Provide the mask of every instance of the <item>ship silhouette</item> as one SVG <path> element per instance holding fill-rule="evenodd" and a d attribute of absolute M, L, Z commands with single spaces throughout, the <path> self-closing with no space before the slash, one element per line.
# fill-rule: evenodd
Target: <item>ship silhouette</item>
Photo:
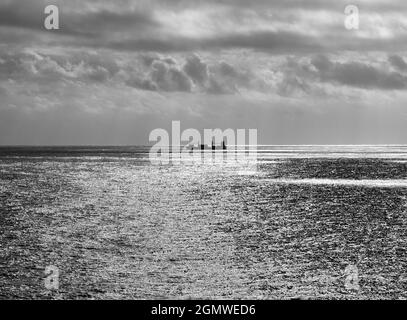
<path fill-rule="evenodd" d="M 199 150 L 214 150 L 212 151 L 219 150 L 226 150 L 227 148 L 227 144 L 226 146 L 225 140 L 223 140 L 221 145 L 216 145 L 214 139 L 212 139 L 212 143 L 211 146 L 210 146 L 206 144 L 201 144 L 199 141 L 197 148 Z M 192 145 L 191 150 L 194 150 L 195 146 L 193 146 Z"/>

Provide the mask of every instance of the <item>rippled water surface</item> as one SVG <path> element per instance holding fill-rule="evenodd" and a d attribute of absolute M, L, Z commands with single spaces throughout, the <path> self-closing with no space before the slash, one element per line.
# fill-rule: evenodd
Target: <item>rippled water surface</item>
<path fill-rule="evenodd" d="M 163 165 L 151 165 L 146 147 L 19 148 L 1 147 L 0 153 L 0 298 L 118 299 L 191 298 L 258 298 L 263 299 L 288 298 L 339 298 L 344 299 L 373 298 L 396 299 L 407 298 L 407 148 L 399 146 L 376 147 L 362 146 L 347 147 L 343 146 L 260 146 L 256 167 L 230 161 Z M 50 265 L 59 267 L 59 291 L 47 290 L 44 285 L 45 267 Z M 357 270 L 358 288 L 350 288 L 346 285 L 348 277 L 346 270 L 350 266 Z"/>

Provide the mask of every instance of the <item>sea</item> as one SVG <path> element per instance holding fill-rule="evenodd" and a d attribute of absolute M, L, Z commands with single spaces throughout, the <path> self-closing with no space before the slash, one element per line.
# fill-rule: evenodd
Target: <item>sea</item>
<path fill-rule="evenodd" d="M 407 146 L 396 145 L 378 146 L 263 146 L 258 146 L 255 162 L 241 162 L 231 158 L 209 161 L 152 163 L 148 146 L 102 147 L 92 146 L 70 147 L 0 147 L 0 299 L 407 299 Z"/>

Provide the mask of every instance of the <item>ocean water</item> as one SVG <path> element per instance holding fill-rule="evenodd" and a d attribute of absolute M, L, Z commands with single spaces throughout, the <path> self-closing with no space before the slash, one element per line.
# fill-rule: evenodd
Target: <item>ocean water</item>
<path fill-rule="evenodd" d="M 233 161 L 184 163 L 153 165 L 149 160 L 147 147 L 0 147 L 0 298 L 37 299 L 196 299 L 204 298 L 223 299 L 407 299 L 407 146 L 259 146 L 256 166 Z M 50 290 L 45 284 L 47 266 L 53 266 L 59 269 L 59 290 Z"/>

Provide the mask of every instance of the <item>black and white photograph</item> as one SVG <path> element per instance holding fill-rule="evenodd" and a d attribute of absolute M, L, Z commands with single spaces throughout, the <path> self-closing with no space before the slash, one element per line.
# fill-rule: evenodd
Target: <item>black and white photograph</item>
<path fill-rule="evenodd" d="M 407 300 L 407 1 L 398 0 L 120 0 L 0 0 L 0 300 L 102 300 L 203 301 L 192 308 L 158 303 L 148 310 L 151 316 L 171 316 L 227 314 L 254 316 L 257 305 L 243 301 L 297 300 Z"/>

